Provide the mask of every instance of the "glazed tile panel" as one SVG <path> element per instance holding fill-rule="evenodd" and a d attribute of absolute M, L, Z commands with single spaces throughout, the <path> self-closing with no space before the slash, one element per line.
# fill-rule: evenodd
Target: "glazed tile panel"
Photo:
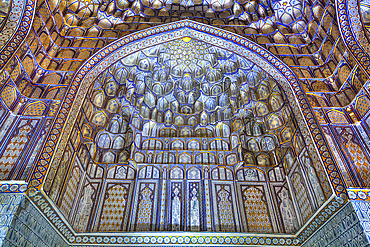
<path fill-rule="evenodd" d="M 328 221 L 336 218 L 337 212 L 341 212 L 345 201 L 339 198 L 332 198 L 333 200 L 322 208 L 316 217 L 297 235 L 274 235 L 235 233 L 195 233 L 188 232 L 176 233 L 163 233 L 147 232 L 144 237 L 141 233 L 125 233 L 105 234 L 107 235 L 97 233 L 91 234 L 72 234 L 61 221 L 59 217 L 46 201 L 39 195 L 35 195 L 34 201 L 41 207 L 41 212 L 31 201 L 28 205 L 28 200 L 20 208 L 19 212 L 16 216 L 22 215 L 22 225 L 18 219 L 17 224 L 13 224 L 15 231 L 11 236 L 15 237 L 11 239 L 6 238 L 6 242 L 13 241 L 20 241 L 27 244 L 41 244 L 47 246 L 51 240 L 60 245 L 64 246 L 59 237 L 56 233 L 52 233 L 53 229 L 59 229 L 61 235 L 67 238 L 70 246 L 94 246 L 103 244 L 106 245 L 132 246 L 134 244 L 146 246 L 181 245 L 195 244 L 206 246 L 215 246 L 224 245 L 228 246 L 235 245 L 261 245 L 274 246 L 278 245 L 285 246 L 298 246 L 308 238 L 318 229 Z M 44 221 L 43 213 L 49 219 L 48 223 Z M 52 235 L 45 237 L 40 242 L 40 236 L 46 236 L 44 234 Z M 343 222 L 342 217 L 335 222 Z M 24 231 L 29 235 L 23 237 Z M 37 222 L 43 222 L 39 225 Z"/>
<path fill-rule="evenodd" d="M 315 146 L 309 146 L 305 137 L 310 133 L 317 134 L 314 129 L 306 130 L 294 104 L 284 105 L 282 111 L 277 114 L 283 124 L 268 133 L 258 134 L 258 124 L 263 130 L 270 125 L 265 122 L 273 111 L 272 95 L 289 102 L 293 99 L 286 87 L 273 86 L 277 84 L 283 85 L 277 75 L 270 71 L 258 78 L 262 80 L 271 76 L 277 81 L 249 87 L 249 91 L 255 90 L 256 100 L 244 108 L 260 113 L 246 119 L 243 114 L 238 124 L 228 117 L 228 107 L 233 112 L 232 94 L 223 90 L 227 84 L 220 83 L 210 84 L 220 93 L 213 96 L 202 97 L 203 111 L 197 111 L 191 100 L 194 96 L 189 97 L 189 93 L 197 94 L 197 86 L 192 88 L 192 80 L 185 76 L 175 85 L 182 89 L 171 97 L 164 97 L 165 84 L 161 85 L 164 89 L 140 79 L 146 72 L 146 64 L 154 72 L 148 50 L 139 55 L 134 66 L 117 66 L 116 59 L 104 65 L 110 69 L 94 74 L 94 82 L 85 88 L 87 97 L 83 96 L 76 121 L 67 122 L 73 128 L 61 144 L 60 154 L 56 154 L 44 188 L 50 198 L 56 202 L 71 225 L 79 232 L 91 231 L 162 230 L 183 230 L 191 231 L 206 230 L 233 231 L 243 229 L 253 232 L 294 232 L 299 229 L 293 226 L 303 225 L 325 200 L 330 197 L 330 187 L 326 180 L 326 171 L 331 177 L 337 195 L 344 193 L 338 174 L 333 165 L 326 164 L 326 170 L 321 165 L 320 155 L 315 155 Z M 367 128 L 345 126 L 358 117 L 367 115 L 367 93 L 360 93 L 351 111 L 339 108 L 334 111 L 324 110 L 327 118 L 337 126 L 325 126 L 324 131 L 347 185 L 367 185 L 368 150 L 361 139 L 366 137 Z M 17 158 L 10 157 L 13 151 L 11 145 L 5 145 L 3 151 L 4 176 L 18 166 L 14 165 Z M 21 125 L 7 141 L 20 144 L 15 152 L 21 156 L 22 145 L 28 145 L 30 135 L 20 136 L 16 133 L 30 119 L 19 121 Z M 43 161 L 43 165 L 36 168 L 32 182 L 34 187 L 41 184 L 49 163 Z M 45 130 L 36 146 L 41 147 L 44 137 L 48 142 L 48 149 L 43 149 L 42 158 L 49 159 L 51 143 L 57 136 L 50 139 Z M 123 68 L 138 77 L 121 84 L 115 73 Z M 221 103 L 225 94 L 229 99 L 230 105 L 222 103 L 221 111 L 212 111 L 212 98 Z M 33 168 L 31 162 L 22 165 L 18 174 L 24 178 L 28 176 L 27 172 Z M 65 120 L 59 119 L 59 127 L 48 122 L 44 125 L 56 134 Z M 284 148 L 271 149 L 266 137 L 271 137 Z M 251 125 L 250 134 L 236 131 L 238 126 Z M 217 222 L 212 221 L 210 212 L 213 208 L 218 215 Z M 18 109 L 10 103 L 16 100 L 3 97 L 14 110 Z M 204 127 L 200 136 L 196 136 L 197 126 Z M 240 62 L 239 58 L 231 58 L 224 63 Z M 60 112 L 68 116 L 69 107 L 65 106 Z M 37 113 L 39 107 L 30 107 L 32 114 L 41 115 Z M 209 210 L 198 210 L 208 204 L 212 205 Z M 338 95 L 341 104 L 349 99 Z M 318 145 L 320 150 L 324 139 L 318 138 Z M 190 6 L 192 2 L 180 2 L 182 6 Z M 137 4 L 128 7 L 135 13 Z M 288 93 L 276 94 L 277 88 Z M 119 95 L 123 84 L 125 96 Z M 9 87 L 3 86 L 4 94 L 8 92 Z M 102 237 L 100 241 L 116 241 Z M 224 126 L 214 124 L 220 119 Z M 38 161 L 37 153 L 30 157 Z M 233 66 L 220 67 L 225 71 Z M 356 175 L 350 174 L 349 169 L 356 171 Z M 158 221 L 154 227 L 153 219 L 157 217 Z M 106 10 L 116 12 L 119 10 L 110 8 Z M 289 218 L 294 211 L 297 217 Z M 282 174 L 287 175 L 287 179 L 281 179 Z M 165 105 L 169 110 L 165 116 Z M 146 239 L 141 239 L 139 243 L 145 243 Z M 317 122 L 308 120 L 309 125 Z M 264 71 L 267 66 L 261 62 Z M 140 82 L 144 85 L 142 94 Z M 327 154 L 322 156 L 324 160 L 328 158 Z M 202 81 L 194 84 L 202 86 Z M 313 113 L 305 112 L 306 117 Z M 110 209 L 114 207 L 118 214 Z M 166 130 L 160 135 L 162 128 Z M 358 131 L 366 135 L 358 135 Z M 131 71 L 135 67 L 136 73 Z"/>
<path fill-rule="evenodd" d="M 359 210 L 359 205 L 355 202 L 348 202 L 336 215 L 325 223 L 323 227 L 312 235 L 302 246 L 306 247 L 337 246 L 343 246 L 347 247 L 354 246 L 370 246 L 368 237 L 365 233 L 363 229 L 362 223 L 359 219 L 357 214 L 363 210 Z M 367 211 L 363 211 L 364 214 Z"/>
<path fill-rule="evenodd" d="M 13 247 L 17 246 L 48 247 L 60 247 L 69 246 L 65 241 L 53 227 L 50 223 L 39 211 L 35 205 L 31 203 L 27 197 L 23 194 L 15 194 L 7 193 L 0 196 L 5 197 L 10 197 L 15 199 L 16 201 L 18 197 L 22 197 L 21 202 L 18 202 L 18 206 L 16 211 L 12 212 L 14 217 L 10 225 L 3 243 L 2 246 Z"/>
<path fill-rule="evenodd" d="M 16 193 L 1 193 L 0 200 L 1 211 L 0 212 L 1 217 L 0 236 L 0 244 L 3 245 L 7 234 L 11 225 L 14 220 L 15 214 L 17 213 L 19 205 L 23 202 L 25 197 L 24 194 Z M 2 186 L 3 189 L 6 190 L 5 186 Z"/>
<path fill-rule="evenodd" d="M 251 43 L 229 33 L 186 21 L 147 31 L 125 38 L 122 42 L 132 40 L 125 49 L 118 49 L 116 53 L 112 48 L 121 43 L 113 44 L 91 59 L 85 66 L 90 67 L 103 55 L 112 54 L 103 67 L 99 65 L 90 70 L 87 77 L 89 83 L 81 83 L 80 94 L 74 103 L 65 131 L 72 131 L 70 139 L 64 134 L 56 154 L 46 182 L 45 190 L 61 208 L 69 222 L 81 232 L 96 228 L 100 219 L 110 217 L 103 205 L 109 205 L 102 195 L 99 199 L 97 191 L 106 191 L 105 183 L 110 179 L 117 184 L 120 179 L 135 181 L 137 188 L 128 187 L 128 193 L 135 193 L 126 198 L 135 198 L 131 203 L 121 199 L 118 212 L 127 212 L 122 219 L 121 229 L 135 229 L 158 230 L 164 228 L 170 230 L 193 229 L 208 229 L 234 231 L 247 231 L 249 226 L 253 231 L 266 232 L 294 232 L 309 219 L 312 214 L 331 194 L 324 171 L 309 135 L 298 107 L 286 78 L 273 66 L 261 57 L 269 59 L 279 66 L 292 83 L 295 92 L 299 95 L 301 91 L 291 72 L 265 51 Z M 175 136 L 170 136 L 175 157 L 185 157 L 179 161 L 158 163 L 156 157 L 164 149 L 159 147 L 165 145 L 166 136 L 157 136 L 155 127 L 176 125 L 181 127 L 186 122 L 173 120 L 186 115 L 186 121 L 191 124 L 191 111 L 196 112 L 196 108 L 187 108 L 186 113 L 171 105 L 170 117 L 158 118 L 161 105 L 151 101 L 149 97 L 159 97 L 149 94 L 154 88 L 143 75 L 152 69 L 151 58 L 158 56 L 157 48 L 142 50 L 149 45 L 156 45 L 181 39 L 185 43 L 193 42 L 192 39 L 219 46 L 227 51 L 218 56 L 225 56 L 224 64 L 231 64 L 231 67 L 225 67 L 224 71 L 239 69 L 227 60 L 231 51 L 237 51 L 239 55 L 259 65 L 275 79 L 285 92 L 284 98 L 290 101 L 292 113 L 304 138 L 298 132 L 293 139 L 294 147 L 290 152 L 288 142 L 284 144 L 287 152 L 277 159 L 286 170 L 289 182 L 286 181 L 280 167 L 267 168 L 269 163 L 248 154 L 259 146 L 251 139 L 241 152 L 246 152 L 240 158 L 248 162 L 255 160 L 260 166 L 260 170 L 251 167 L 242 169 L 237 179 L 240 185 L 235 193 L 235 177 L 239 168 L 237 163 L 218 162 L 212 163 L 202 160 L 199 166 L 193 163 L 195 151 L 189 152 L 177 144 L 184 141 L 190 145 L 192 134 L 184 138 L 175 130 Z M 202 85 L 184 73 L 179 76 L 177 70 L 172 70 L 172 77 L 180 77 L 180 88 L 191 91 L 191 85 Z M 242 226 L 238 220 L 253 211 L 255 207 L 260 209 L 258 229 L 251 220 L 247 226 Z M 211 97 L 204 95 L 204 102 L 210 119 L 203 122 L 200 118 L 194 125 L 201 124 L 212 127 L 212 105 L 205 104 Z M 137 136 L 142 136 L 128 150 L 125 145 L 121 145 L 118 152 L 110 149 L 116 144 Z M 197 211 L 197 206 L 190 212 L 187 200 L 198 206 L 203 200 L 209 201 L 210 209 Z M 121 119 L 113 118 L 108 122 L 114 109 L 115 102 L 122 102 Z M 254 198 L 259 198 L 255 206 L 247 196 L 235 196 L 238 192 L 254 192 Z M 212 206 L 218 214 L 217 221 L 208 223 L 208 216 Z M 166 98 L 172 105 L 181 99 L 181 90 L 171 98 Z M 264 173 L 265 168 L 269 172 L 268 179 L 274 183 L 272 187 L 265 187 L 266 179 Z M 68 103 L 73 95 L 69 95 L 60 114 L 66 116 Z M 156 137 L 158 142 L 142 147 L 150 137 Z M 256 109 L 257 117 L 264 116 L 265 112 L 262 106 Z M 131 85 L 132 81 L 143 85 L 143 92 L 137 85 L 137 93 Z M 251 51 L 240 48 L 237 43 L 246 42 Z M 211 145 L 212 138 L 208 137 L 205 131 L 205 146 Z M 129 75 L 120 85 L 120 73 L 125 75 L 125 69 Z M 223 36 L 221 40 L 196 29 Z M 83 138 L 90 139 L 90 148 L 82 145 Z M 132 105 L 136 102 L 142 102 L 139 113 Z M 228 121 L 228 115 L 224 113 L 219 115 L 221 121 Z M 328 153 L 324 153 L 323 158 L 328 162 L 333 162 Z M 41 164 L 47 164 L 45 159 L 51 155 L 44 153 Z M 64 121 L 59 118 L 55 127 L 60 128 Z M 148 35 L 142 43 L 133 40 Z M 161 66 L 166 84 L 166 66 Z M 253 120 L 253 115 L 244 114 L 247 121 Z M 56 181 L 67 181 L 63 189 Z M 260 90 L 258 97 L 263 98 L 266 91 Z M 94 150 L 99 150 L 98 155 L 92 151 L 91 146 L 95 141 Z M 31 183 L 35 186 L 39 183 L 35 176 Z M 91 200 L 100 201 L 99 206 L 91 204 Z M 77 154 L 73 161 L 64 157 L 72 157 L 73 152 Z M 66 174 L 63 166 L 68 166 L 71 172 Z M 236 198 L 245 200 L 238 203 L 244 207 L 237 206 Z M 200 187 L 204 187 L 204 194 L 197 193 Z M 309 123 L 313 127 L 317 126 L 313 118 Z M 294 162 L 294 155 L 298 155 L 300 162 Z M 216 81 L 223 79 L 213 72 Z M 75 94 L 77 87 L 72 85 L 71 92 Z M 80 79 L 80 74 L 76 74 L 76 85 Z M 219 139 L 228 143 L 227 136 Z M 129 91 L 132 87 L 131 93 L 123 93 L 122 89 Z M 122 165 L 117 165 L 120 161 L 118 157 L 122 157 Z M 152 36 L 151 32 L 164 33 Z M 201 220 L 191 217 L 198 214 Z M 51 140 L 45 150 L 50 150 Z M 337 193 L 344 188 L 340 184 Z M 120 60 L 127 66 L 118 65 Z M 86 176 L 82 179 L 81 174 L 86 172 Z M 86 73 L 82 67 L 81 76 Z M 251 133 L 258 133 L 258 127 Z M 182 104 L 183 109 L 190 104 Z M 94 136 L 94 131 L 102 134 Z M 94 125 L 100 128 L 87 128 Z M 128 164 L 123 161 L 129 157 Z M 341 182 L 337 179 L 333 179 L 335 183 Z M 237 41 L 232 44 L 228 39 Z M 224 109 L 228 109 L 229 105 L 225 104 Z M 151 123 L 148 119 L 155 116 Z M 87 95 L 92 98 L 85 101 Z M 90 163 L 94 159 L 98 164 Z M 270 213 L 275 209 L 279 213 Z M 306 100 L 302 94 L 301 101 Z M 256 101 L 255 106 L 262 105 Z M 163 193 L 164 188 L 170 192 Z M 142 53 L 134 53 L 141 49 Z M 317 129 L 314 134 L 321 133 Z M 64 147 L 66 155 L 62 155 Z M 335 168 L 329 164 L 330 170 Z M 308 148 L 303 148 L 305 142 Z M 200 148 L 199 153 L 205 153 Z M 220 157 L 216 151 L 215 157 Z M 314 116 L 307 113 L 307 117 Z M 147 157 L 141 161 L 140 157 Z M 306 194 L 305 190 L 312 191 Z M 104 69 L 111 66 L 110 70 Z M 157 110 L 156 116 L 153 109 Z M 53 133 L 58 133 L 56 128 Z M 157 216 L 160 220 L 156 223 Z M 197 222 L 202 222 L 200 227 Z M 218 70 L 216 65 L 213 69 Z M 130 206 L 132 210 L 126 209 Z"/>
<path fill-rule="evenodd" d="M 45 189 L 50 193 L 61 210 L 77 231 L 90 231 L 97 228 L 101 217 L 105 219 L 107 211 L 102 211 L 102 206 L 93 205 L 91 200 L 99 201 L 104 204 L 105 183 L 112 179 L 125 179 L 136 184 L 131 205 L 132 210 L 126 211 L 122 225 L 129 225 L 129 231 L 145 231 L 162 229 L 156 221 L 157 217 L 164 218 L 166 230 L 212 229 L 218 231 L 285 232 L 293 233 L 312 216 L 314 210 L 324 203 L 330 192 L 326 182 L 320 184 L 319 179 L 325 181 L 325 177 L 316 174 L 312 160 L 316 155 L 312 150 L 304 148 L 304 142 L 311 143 L 308 137 L 303 138 L 299 132 L 306 128 L 297 118 L 301 117 L 300 113 L 282 105 L 282 99 L 287 98 L 294 105 L 293 97 L 280 94 L 283 82 L 279 85 L 251 62 L 226 50 L 232 48 L 223 40 L 217 40 L 208 35 L 194 32 L 190 28 L 171 32 L 173 40 L 135 53 L 130 53 L 118 62 L 116 54 L 109 70 L 103 70 L 97 78 L 89 77 L 93 81 L 82 107 L 70 139 L 61 145 L 67 144 L 66 153 L 74 149 L 77 154 L 74 160 L 66 161 L 72 171 L 68 174 L 58 168 L 57 155 L 47 181 Z M 217 216 L 210 224 L 201 219 L 210 213 L 212 208 Z M 198 192 L 201 186 L 212 195 L 203 209 L 201 201 L 210 195 Z M 159 198 L 160 185 L 164 184 L 163 180 L 168 180 L 166 186 L 167 194 Z M 66 181 L 65 188 L 56 194 L 53 187 L 60 188 L 58 181 Z M 164 37 L 148 37 L 148 42 L 163 42 Z M 274 150 L 274 140 L 279 141 L 284 151 Z M 253 62 L 259 57 L 241 51 Z M 194 211 L 188 210 L 191 206 L 185 202 L 193 200 Z M 246 217 L 247 224 L 241 225 L 239 217 Z M 135 49 L 142 43 L 131 43 L 131 50 Z M 114 166 L 121 167 L 126 174 L 119 175 L 119 171 Z M 258 205 L 247 197 L 251 192 Z M 231 91 L 240 84 L 242 91 Z M 225 46 L 222 50 L 211 45 Z M 195 55 L 189 50 L 203 52 Z M 301 162 L 294 162 L 296 154 Z M 83 171 L 87 171 L 86 177 L 81 177 Z M 202 149 L 199 141 L 196 136 L 202 139 Z M 197 41 L 201 38 L 210 43 Z M 82 84 L 81 90 L 89 89 Z M 97 191 L 104 192 L 99 198 Z M 206 185 L 202 180 L 210 180 Z M 257 208 L 262 210 L 255 215 Z M 253 220 L 248 219 L 254 213 Z M 239 93 L 243 99 L 238 100 Z M 244 168 L 243 161 L 248 165 Z M 294 124 L 299 121 L 299 127 Z M 321 167 L 318 162 L 315 167 Z"/>

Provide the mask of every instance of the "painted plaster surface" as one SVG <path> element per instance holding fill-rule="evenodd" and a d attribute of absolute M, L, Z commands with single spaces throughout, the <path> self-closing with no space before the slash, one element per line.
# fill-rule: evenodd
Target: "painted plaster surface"
<path fill-rule="evenodd" d="M 368 194 L 364 189 L 370 185 L 369 117 L 370 97 L 367 82 L 369 78 L 368 1 L 344 1 L 266 1 L 262 0 L 148 1 L 105 0 L 89 1 L 0 1 L 0 69 L 0 179 L 5 181 L 24 180 L 29 183 L 28 198 L 22 194 L 28 186 L 1 185 L 3 208 L 4 225 L 2 229 L 5 246 L 63 246 L 67 242 L 71 245 L 227 245 L 271 245 L 312 246 L 366 246 L 369 229 Z"/>

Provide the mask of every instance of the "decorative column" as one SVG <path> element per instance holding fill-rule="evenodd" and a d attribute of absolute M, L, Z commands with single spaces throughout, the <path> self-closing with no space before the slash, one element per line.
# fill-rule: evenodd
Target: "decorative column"
<path fill-rule="evenodd" d="M 204 187 L 205 213 L 205 221 L 206 225 L 205 230 L 208 231 L 212 231 L 212 215 L 211 202 L 210 181 L 210 176 L 208 167 L 207 166 L 204 170 Z"/>
<path fill-rule="evenodd" d="M 160 207 L 160 212 L 159 229 L 160 231 L 164 231 L 166 227 L 166 208 L 167 194 L 167 190 L 168 168 L 166 167 L 165 166 L 162 170 L 162 181 L 161 188 Z"/>

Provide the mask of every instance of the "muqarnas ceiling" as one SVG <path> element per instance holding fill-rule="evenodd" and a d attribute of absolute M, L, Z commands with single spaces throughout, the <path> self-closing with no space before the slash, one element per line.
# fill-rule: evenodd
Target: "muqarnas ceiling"
<path fill-rule="evenodd" d="M 137 0 L 125 0 L 115 1 L 97 0 L 93 1 L 63 0 L 60 5 L 60 9 L 63 13 L 66 23 L 71 26 L 92 27 L 94 24 L 102 28 L 108 29 L 112 28 L 121 29 L 126 29 L 129 23 L 134 22 L 162 23 L 187 18 L 193 18 L 200 22 L 211 21 L 213 25 L 244 25 L 260 31 L 260 33 L 271 33 L 275 31 L 276 27 L 280 25 L 282 30 L 287 28 L 287 25 L 291 25 L 294 33 L 299 33 L 305 30 L 306 24 L 303 14 L 310 15 L 308 3 L 296 0 L 271 1 L 267 0 L 206 0 L 202 1 L 184 0 L 147 0 L 143 1 Z"/>
<path fill-rule="evenodd" d="M 95 231 L 233 231 L 263 233 L 295 233 L 312 215 L 331 193 L 319 180 L 292 111 L 278 83 L 261 68 L 236 54 L 188 37 L 184 37 L 136 52 L 114 64 L 96 78 L 87 95 L 62 160 L 57 168 L 52 168 L 44 189 L 54 201 L 71 224 L 78 232 Z M 72 160 L 73 149 L 78 155 Z"/>

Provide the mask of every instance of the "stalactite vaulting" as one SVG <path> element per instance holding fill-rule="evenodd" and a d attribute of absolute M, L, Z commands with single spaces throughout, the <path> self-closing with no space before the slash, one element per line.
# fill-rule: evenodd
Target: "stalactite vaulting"
<path fill-rule="evenodd" d="M 358 206 L 370 200 L 370 140 L 369 42 L 370 5 L 366 1 L 340 0 L 32 0 L 0 0 L 0 198 L 0 203 L 13 205 L 14 211 L 6 224 L 5 236 L 0 235 L 0 245 L 11 246 L 74 246 L 191 245 L 316 246 L 360 246 L 367 241 L 366 218 L 368 206 Z M 43 222 L 45 234 L 30 226 L 31 222 Z"/>

